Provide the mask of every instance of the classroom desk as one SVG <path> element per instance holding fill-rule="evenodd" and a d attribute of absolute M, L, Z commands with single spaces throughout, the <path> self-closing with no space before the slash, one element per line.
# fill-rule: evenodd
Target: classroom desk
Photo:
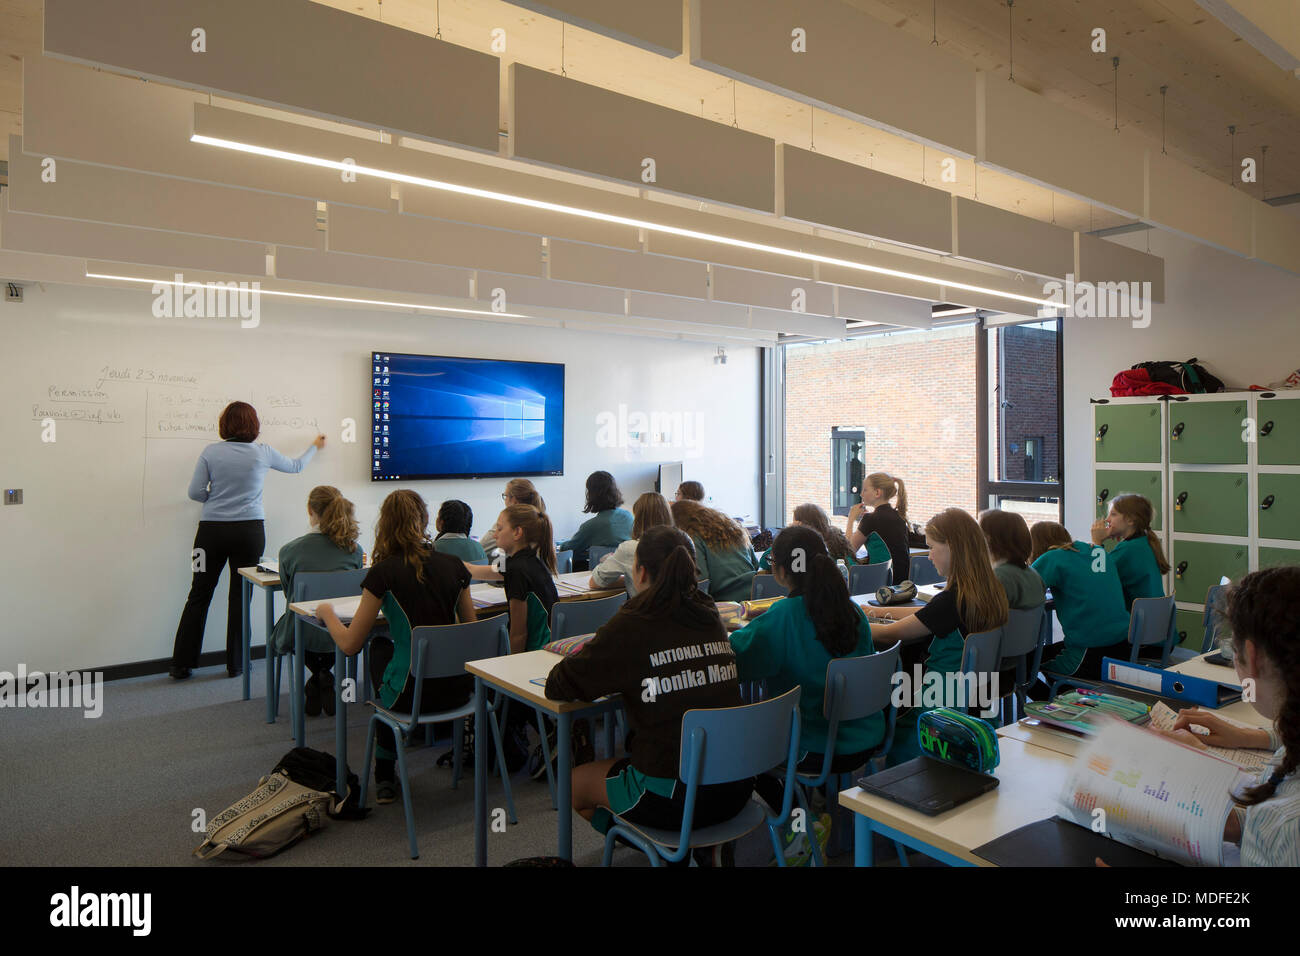
<path fill-rule="evenodd" d="M 624 587 L 597 589 L 590 587 L 590 573 L 585 571 L 565 573 L 553 576 L 557 590 L 558 601 L 581 601 L 598 599 L 617 595 L 626 592 Z M 471 584 L 470 589 L 476 610 L 497 609 L 504 609 L 508 603 L 503 588 L 490 582 L 478 581 Z"/>
<path fill-rule="evenodd" d="M 557 838 L 557 856 L 567 860 L 572 858 L 572 761 L 571 728 L 574 717 L 592 717 L 601 713 L 612 713 L 621 707 L 621 701 L 615 697 L 593 702 L 554 701 L 546 699 L 543 686 L 531 682 L 535 679 L 544 680 L 561 657 L 549 651 L 539 650 L 466 663 L 466 671 L 475 677 L 475 728 L 487 727 L 486 689 L 491 688 L 554 719 L 557 723 L 556 756 L 558 765 L 556 775 L 556 798 L 558 813 Z M 487 865 L 487 760 L 475 759 L 475 866 Z"/>
<path fill-rule="evenodd" d="M 1017 739 L 1005 738 L 1000 741 L 1000 762 L 994 773 L 1001 782 L 996 789 L 939 816 L 930 817 L 879 796 L 868 794 L 857 787 L 839 793 L 839 803 L 854 813 L 856 866 L 873 866 L 872 839 L 875 832 L 944 863 L 959 866 L 991 866 L 989 862 L 974 855 L 972 850 L 1020 827 L 1056 815 L 1058 800 L 1073 758 Z"/>
<path fill-rule="evenodd" d="M 250 682 L 251 604 L 253 587 L 263 588 L 265 595 L 265 610 L 266 638 L 269 643 L 274 629 L 274 593 L 282 589 L 278 573 L 261 571 L 255 566 L 238 569 L 238 574 L 244 579 L 241 583 L 243 592 L 242 651 L 243 670 L 242 679 L 242 700 L 249 700 L 251 696 Z M 267 686 L 267 723 L 274 722 L 272 698 L 273 692 L 273 678 L 268 667 Z"/>
<path fill-rule="evenodd" d="M 1022 741 L 1072 757 L 1078 753 L 1084 741 L 1042 728 L 1030 726 L 1018 722 L 997 729 L 998 736 Z M 1205 663 L 1202 655 L 1188 661 L 1169 667 L 1170 671 L 1213 680 L 1227 684 L 1236 685 L 1236 675 L 1233 669 Z M 1215 711 L 1230 721 L 1252 727 L 1267 728 L 1272 722 L 1260 714 L 1251 703 L 1238 701 Z"/>

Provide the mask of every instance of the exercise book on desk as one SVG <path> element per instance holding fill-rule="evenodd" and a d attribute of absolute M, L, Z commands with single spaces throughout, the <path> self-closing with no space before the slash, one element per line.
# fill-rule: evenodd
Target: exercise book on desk
<path fill-rule="evenodd" d="M 1268 769 L 1272 754 L 1268 751 L 1218 747 L 1205 744 L 1205 749 L 1210 754 L 1235 764 L 1244 770 L 1256 776 Z M 1177 714 L 1172 708 L 1158 702 L 1152 707 L 1150 715 L 1150 726 L 1163 732 L 1167 732 L 1173 729 Z M 1220 716 L 1224 722 L 1240 727 L 1247 726 Z"/>
<path fill-rule="evenodd" d="M 1082 749 L 1068 775 L 1058 801 L 1058 818 L 1084 833 L 1073 832 L 1050 820 L 1019 829 L 975 850 L 977 856 L 1007 865 L 1043 865 L 1043 842 L 1055 840 L 1061 866 L 1092 866 L 1097 856 L 1108 862 L 1134 858 L 1129 850 L 1177 864 L 1219 866 L 1224 860 L 1223 829 L 1233 805 L 1231 792 L 1250 778 L 1238 766 L 1155 733 L 1118 720 L 1108 722 Z M 1138 865 L 1156 865 L 1148 860 Z"/>

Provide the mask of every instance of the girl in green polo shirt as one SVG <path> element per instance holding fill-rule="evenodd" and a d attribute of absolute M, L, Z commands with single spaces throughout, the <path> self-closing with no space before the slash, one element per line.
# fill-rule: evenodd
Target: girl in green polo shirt
<path fill-rule="evenodd" d="M 586 483 L 586 500 L 583 511 L 593 516 L 583 522 L 574 536 L 558 544 L 558 551 L 573 551 L 573 570 L 587 570 L 589 566 L 589 549 L 593 546 L 614 548 L 631 537 L 634 515 L 620 507 L 624 500 L 613 476 L 604 470 L 590 474 Z"/>
<path fill-rule="evenodd" d="M 1129 655 L 1127 640 L 1129 615 L 1125 608 L 1123 589 L 1114 561 L 1099 547 L 1072 540 L 1068 531 L 1057 522 L 1037 522 L 1031 530 L 1031 566 L 1052 591 L 1056 614 L 1064 635 L 1064 644 L 1058 652 L 1045 651 L 1042 670 L 1094 680 L 1100 679 L 1102 659 L 1107 656 L 1127 659 Z M 1041 684 L 1029 694 L 1039 700 L 1045 696 L 1046 687 Z"/>
<path fill-rule="evenodd" d="M 751 598 L 753 576 L 757 573 L 757 562 L 747 534 L 737 522 L 723 513 L 690 500 L 673 502 L 671 509 L 675 525 L 691 537 L 695 548 L 695 560 L 701 579 L 709 580 L 709 594 L 716 601 L 742 601 Z"/>
<path fill-rule="evenodd" d="M 468 563 L 478 563 L 487 561 L 487 556 L 483 547 L 470 536 L 473 517 L 473 513 L 469 505 L 463 501 L 452 499 L 443 502 L 435 520 L 435 529 L 437 533 L 433 543 L 435 550 L 458 557 Z"/>
<path fill-rule="evenodd" d="M 1164 577 L 1170 569 L 1158 536 L 1151 529 L 1155 511 L 1147 498 L 1136 494 L 1122 494 L 1113 498 L 1108 516 L 1093 523 L 1091 534 L 1093 544 L 1100 546 L 1110 537 L 1119 540 L 1107 557 L 1117 569 L 1123 591 L 1125 610 L 1130 611 L 1136 598 L 1164 597 L 1165 593 Z"/>

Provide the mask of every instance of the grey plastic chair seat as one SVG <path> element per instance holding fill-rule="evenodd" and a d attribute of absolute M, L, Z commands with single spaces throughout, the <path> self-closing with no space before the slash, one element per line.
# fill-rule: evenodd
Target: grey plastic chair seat
<path fill-rule="evenodd" d="M 751 591 L 751 600 L 760 600 L 775 597 L 787 597 L 790 589 L 778 583 L 772 574 L 755 574 L 752 580 Z"/>
<path fill-rule="evenodd" d="M 890 584 L 890 562 L 880 562 L 873 564 L 857 564 L 849 567 L 849 591 L 851 595 L 873 594 L 880 588 Z"/>
<path fill-rule="evenodd" d="M 730 820 L 708 827 L 691 829 L 690 844 L 694 849 L 726 843 L 741 838 L 764 824 L 767 818 L 767 811 L 758 803 L 752 799 L 741 812 Z M 681 830 L 644 827 L 620 818 L 620 825 L 652 843 L 670 850 L 675 850 L 680 844 Z"/>

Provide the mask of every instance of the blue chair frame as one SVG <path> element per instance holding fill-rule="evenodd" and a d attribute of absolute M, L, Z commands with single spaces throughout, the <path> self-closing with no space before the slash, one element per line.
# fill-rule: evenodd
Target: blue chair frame
<path fill-rule="evenodd" d="M 613 553 L 617 548 L 613 547 L 591 545 L 588 550 L 588 567 L 593 570 L 605 555 Z"/>
<path fill-rule="evenodd" d="M 990 687 L 996 682 L 1002 656 L 1001 651 L 1005 627 L 1000 626 L 981 632 L 968 634 L 964 642 L 960 668 L 964 679 L 959 688 L 962 692 L 962 699 L 954 703 L 954 707 L 974 712 L 982 719 L 991 720 L 996 714 L 986 716 L 983 712 L 975 710 L 977 702 L 973 702 L 966 698 L 964 691 L 968 688 L 977 688 L 980 673 L 989 675 Z M 1000 698 L 995 698 L 990 704 L 1000 704 Z"/>
<path fill-rule="evenodd" d="M 620 837 L 645 854 L 653 867 L 683 861 L 694 845 L 711 846 L 738 839 L 766 822 L 779 865 L 785 865 L 778 832 L 790 818 L 796 790 L 795 777 L 800 732 L 799 687 L 779 697 L 758 703 L 727 708 L 690 710 L 683 714 L 679 776 L 686 786 L 685 804 L 680 832 L 640 827 L 617 816 L 606 834 L 603 865 L 610 866 L 615 843 Z M 733 819 L 696 831 L 692 824 L 699 787 L 749 778 L 785 765 L 784 800 L 780 812 L 774 816 L 752 799 Z"/>
<path fill-rule="evenodd" d="M 786 597 L 789 593 L 789 589 L 777 582 L 773 574 L 760 573 L 753 576 L 751 587 L 751 600 L 760 600 L 775 597 Z"/>
<path fill-rule="evenodd" d="M 1135 599 L 1132 604 L 1128 637 L 1130 648 L 1129 663 L 1138 664 L 1140 649 L 1145 646 L 1161 645 L 1162 653 L 1159 668 L 1169 667 L 1172 649 L 1177 640 L 1174 594 L 1161 597 Z M 1055 698 L 1061 686 L 1094 686 L 1095 681 L 1043 672 L 1052 680 L 1050 697 Z"/>
<path fill-rule="evenodd" d="M 414 684 L 411 711 L 402 713 L 389 710 L 375 701 L 370 702 L 374 709 L 369 722 L 359 798 L 362 808 L 366 802 L 378 725 L 382 723 L 394 731 L 399 779 L 401 787 L 410 855 L 413 860 L 419 856 L 415 831 L 405 745 L 417 727 L 448 721 L 453 721 L 453 789 L 457 788 L 462 773 L 464 720 L 475 713 L 477 698 L 473 695 L 465 704 L 437 713 L 420 713 L 424 679 L 464 675 L 466 662 L 507 655 L 510 649 L 509 636 L 503 615 L 483 620 L 450 625 L 417 627 L 412 634 L 413 658 L 408 673 Z M 497 716 L 505 698 L 497 697 L 486 710 L 511 824 L 517 821 Z M 484 738 L 484 727 L 475 727 L 475 760 L 487 760 L 489 756 L 479 744 Z"/>
<path fill-rule="evenodd" d="M 556 574 L 562 574 L 571 573 L 573 569 L 573 550 L 558 551 L 556 557 Z"/>
<path fill-rule="evenodd" d="M 999 720 L 1005 726 L 1016 719 L 1017 711 L 1023 717 L 1028 689 L 1036 678 L 1041 664 L 1042 653 L 1050 634 L 1050 619 L 1044 605 L 1031 609 L 1010 609 L 1007 623 L 1004 627 L 999 670 L 1005 670 L 1014 663 L 1016 674 L 1014 687 L 1000 698 L 1004 703 L 1009 698 L 1013 699 L 1012 717 L 1008 720 L 1004 708 Z"/>
<path fill-rule="evenodd" d="M 873 594 L 880 588 L 886 586 L 890 583 L 890 562 L 879 562 L 874 564 L 857 564 L 849 566 L 849 595 Z"/>
<path fill-rule="evenodd" d="M 937 570 L 928 554 L 922 555 L 912 555 L 909 560 L 910 570 L 909 579 L 919 587 L 924 585 L 940 583 L 944 580 Z"/>

